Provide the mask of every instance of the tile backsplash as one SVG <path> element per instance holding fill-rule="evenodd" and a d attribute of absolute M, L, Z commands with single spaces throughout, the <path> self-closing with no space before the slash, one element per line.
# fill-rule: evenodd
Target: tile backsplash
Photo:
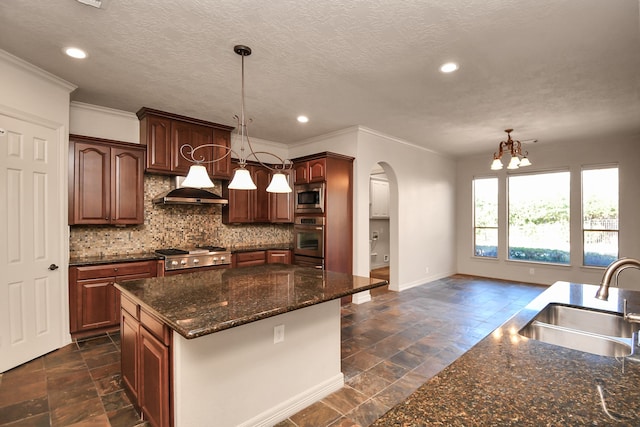
<path fill-rule="evenodd" d="M 81 257 L 132 254 L 151 252 L 160 248 L 194 246 L 198 244 L 217 245 L 227 247 L 282 243 L 290 243 L 293 239 L 292 225 L 287 224 L 233 225 L 222 224 L 222 205 L 154 205 L 151 200 L 159 194 L 170 189 L 172 184 L 172 177 L 159 175 L 145 174 L 144 183 L 145 203 L 145 215 L 144 224 L 124 227 L 106 226 L 93 226 L 73 225 L 70 230 L 70 258 Z M 221 195 L 221 182 L 215 181 L 216 186 L 213 191 Z"/>

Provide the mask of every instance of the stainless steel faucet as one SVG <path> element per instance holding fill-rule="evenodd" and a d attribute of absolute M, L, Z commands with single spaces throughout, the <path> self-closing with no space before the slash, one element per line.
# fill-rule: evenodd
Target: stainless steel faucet
<path fill-rule="evenodd" d="M 605 271 L 599 288 L 596 294 L 596 298 L 603 300 L 607 300 L 609 295 L 609 289 L 612 279 L 614 280 L 614 286 L 617 286 L 618 276 L 624 270 L 628 268 L 633 268 L 640 269 L 640 260 L 629 258 L 620 258 L 609 265 Z"/>

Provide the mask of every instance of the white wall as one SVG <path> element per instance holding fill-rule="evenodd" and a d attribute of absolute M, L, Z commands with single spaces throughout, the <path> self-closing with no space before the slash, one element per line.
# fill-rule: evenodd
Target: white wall
<path fill-rule="evenodd" d="M 330 151 L 355 157 L 354 170 L 354 274 L 368 277 L 370 264 L 369 237 L 369 179 L 371 170 L 380 162 L 390 182 L 390 215 L 391 289 L 400 290 L 419 285 L 455 273 L 455 160 L 398 139 L 361 127 L 354 127 L 307 141 L 290 149 L 291 158 L 323 151 Z"/>
<path fill-rule="evenodd" d="M 507 239 L 506 226 L 506 209 L 505 185 L 506 169 L 497 172 L 489 170 L 493 153 L 459 159 L 457 166 L 457 269 L 460 273 L 546 284 L 551 284 L 559 280 L 596 284 L 601 281 L 603 268 L 582 267 L 581 228 L 581 198 L 580 175 L 582 165 L 619 164 L 620 229 L 619 242 L 620 256 L 640 258 L 640 140 L 621 140 L 613 138 L 563 143 L 528 144 L 526 148 L 533 165 L 519 172 L 550 171 L 560 169 L 571 171 L 571 266 L 555 266 L 536 263 L 505 260 Z M 501 190 L 500 209 L 503 220 L 500 225 L 499 253 L 498 260 L 473 258 L 472 181 L 475 176 L 499 176 Z M 640 290 L 640 270 L 627 270 L 620 276 L 621 286 Z M 529 274 L 532 267 L 535 274 Z"/>

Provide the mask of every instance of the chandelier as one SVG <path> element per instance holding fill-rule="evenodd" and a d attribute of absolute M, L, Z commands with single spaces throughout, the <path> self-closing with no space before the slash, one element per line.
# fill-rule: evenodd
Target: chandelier
<path fill-rule="evenodd" d="M 181 146 L 180 153 L 185 159 L 193 163 L 182 185 L 187 187 L 204 188 L 209 188 L 214 186 L 203 164 L 221 161 L 233 153 L 238 160 L 239 167 L 235 171 L 232 179 L 228 186 L 229 189 L 238 190 L 253 190 L 257 188 L 246 166 L 248 160 L 254 160 L 272 172 L 271 182 L 265 191 L 275 193 L 288 193 L 292 190 L 283 171 L 292 168 L 291 160 L 285 160 L 275 154 L 264 151 L 254 151 L 249 136 L 245 114 L 244 57 L 250 55 L 252 51 L 249 47 L 242 45 L 235 45 L 234 52 L 242 57 L 241 111 L 239 116 L 235 114 L 237 125 L 236 130 L 237 136 L 236 140 L 240 140 L 240 152 L 238 153 L 229 147 L 216 144 L 206 144 L 195 147 L 185 144 Z M 227 150 L 223 156 L 216 159 L 206 160 L 202 157 L 196 158 L 195 151 L 207 147 L 218 147 Z M 256 154 L 272 156 L 277 161 L 277 165 L 266 165 Z M 245 155 L 245 144 L 250 152 Z"/>
<path fill-rule="evenodd" d="M 507 141 L 501 141 L 499 144 L 499 151 L 494 154 L 493 161 L 491 165 L 491 170 L 499 170 L 503 168 L 503 165 L 501 159 L 504 152 L 510 152 L 511 158 L 506 169 L 517 169 L 521 167 L 529 166 L 532 164 L 527 157 L 528 153 L 527 151 L 522 152 L 522 145 L 520 141 L 516 140 L 512 140 L 510 134 L 514 129 L 506 129 L 505 132 L 507 133 L 508 137 Z"/>

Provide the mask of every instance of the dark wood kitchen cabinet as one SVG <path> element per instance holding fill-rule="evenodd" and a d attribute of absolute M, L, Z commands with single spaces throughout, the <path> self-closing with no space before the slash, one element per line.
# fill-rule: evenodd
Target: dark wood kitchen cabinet
<path fill-rule="evenodd" d="M 321 182 L 326 180 L 326 162 L 325 158 L 317 158 L 304 161 L 300 161 L 294 162 L 294 180 L 295 184 L 302 184 L 314 182 Z"/>
<path fill-rule="evenodd" d="M 74 266 L 69 268 L 69 285 L 70 331 L 73 336 L 84 336 L 99 333 L 105 330 L 116 329 L 120 322 L 120 293 L 114 288 L 114 282 L 118 280 L 125 280 L 155 277 L 157 273 L 157 260 L 83 266 Z"/>
<path fill-rule="evenodd" d="M 230 190 L 226 184 L 223 188 L 223 197 L 229 201 L 228 205 L 222 207 L 223 223 L 227 224 L 242 223 L 293 223 L 293 202 L 292 193 L 270 193 L 266 191 L 272 177 L 272 171 L 266 167 L 256 164 L 247 164 L 246 168 L 249 172 L 257 188 L 256 190 Z M 291 171 L 287 170 L 284 174 L 291 175 Z M 234 171 L 239 167 L 235 163 Z"/>
<path fill-rule="evenodd" d="M 270 249 L 266 251 L 266 258 L 268 264 L 291 264 L 292 260 L 292 255 L 291 250 Z"/>
<path fill-rule="evenodd" d="M 267 262 L 266 251 L 262 250 L 258 251 L 241 252 L 234 253 L 232 257 L 232 267 L 245 267 L 261 265 L 265 264 Z"/>
<path fill-rule="evenodd" d="M 171 355 L 172 333 L 169 328 L 153 315 L 123 295 L 121 310 L 121 373 L 125 391 L 136 408 L 142 413 L 142 417 L 153 427 L 168 427 L 172 426 L 171 405 L 166 404 L 172 400 L 170 396 L 171 384 Z"/>
<path fill-rule="evenodd" d="M 145 147 L 140 145 L 77 135 L 69 135 L 69 224 L 110 224 L 117 225 L 140 224 L 144 223 L 144 157 Z"/>
<path fill-rule="evenodd" d="M 221 147 L 208 147 L 200 149 L 194 152 L 194 157 L 198 159 L 202 158 L 209 174 L 213 178 L 227 180 L 231 178 L 231 156 L 227 154 L 230 147 L 230 132 L 234 129 L 232 127 L 144 107 L 136 113 L 140 121 L 140 143 L 147 146 L 146 171 L 156 173 L 174 175 L 186 175 L 192 163 L 184 158 L 180 153 L 181 146 L 188 144 L 194 148 L 208 144 L 215 144 Z M 222 160 L 210 162 L 212 159 L 222 159 Z"/>

